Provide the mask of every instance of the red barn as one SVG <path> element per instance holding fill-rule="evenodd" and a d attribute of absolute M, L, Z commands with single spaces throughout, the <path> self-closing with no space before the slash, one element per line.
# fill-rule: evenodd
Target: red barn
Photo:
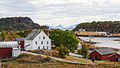
<path fill-rule="evenodd" d="M 24 49 L 24 38 L 16 38 L 19 45 L 21 45 L 21 49 Z"/>
<path fill-rule="evenodd" d="M 115 51 L 113 49 L 109 48 L 103 48 L 99 49 L 96 49 L 89 54 L 90 55 L 90 59 L 94 59 L 93 58 L 97 60 L 109 60 L 109 56 L 115 53 Z"/>
<path fill-rule="evenodd" d="M 20 55 L 20 47 L 17 42 L 18 41 L 7 41 L 3 42 L 0 42 L 0 57 L 8 57 L 9 56 L 16 57 Z"/>
<path fill-rule="evenodd" d="M 12 56 L 12 48 L 0 48 L 0 57 L 11 56 Z"/>
<path fill-rule="evenodd" d="M 110 56 L 109 55 L 109 60 L 115 62 L 120 62 L 120 52 L 117 52 L 115 53 Z"/>

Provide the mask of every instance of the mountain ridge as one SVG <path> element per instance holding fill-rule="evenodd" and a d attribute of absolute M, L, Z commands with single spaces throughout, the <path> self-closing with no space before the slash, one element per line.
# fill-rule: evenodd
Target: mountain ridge
<path fill-rule="evenodd" d="M 24 30 L 27 29 L 36 29 L 49 28 L 46 26 L 41 26 L 38 24 L 33 22 L 31 18 L 27 17 L 7 17 L 5 18 L 0 18 L 0 31 L 5 30 L 18 31 Z"/>

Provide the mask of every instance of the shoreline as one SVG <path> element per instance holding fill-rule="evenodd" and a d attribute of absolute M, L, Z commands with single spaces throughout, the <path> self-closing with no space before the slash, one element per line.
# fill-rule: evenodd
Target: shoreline
<path fill-rule="evenodd" d="M 103 37 L 114 38 L 120 38 L 120 36 L 104 36 L 92 35 L 77 35 L 75 36 L 84 37 Z"/>

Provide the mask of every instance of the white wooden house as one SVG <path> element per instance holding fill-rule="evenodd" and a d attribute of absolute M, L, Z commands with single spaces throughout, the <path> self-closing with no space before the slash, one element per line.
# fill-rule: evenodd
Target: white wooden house
<path fill-rule="evenodd" d="M 24 41 L 25 41 L 24 44 L 24 48 L 25 50 L 29 50 L 42 49 L 49 49 L 47 50 L 51 49 L 51 40 L 44 32 L 44 31 L 39 30 L 41 29 L 38 30 L 36 29 L 34 30 L 26 37 Z"/>

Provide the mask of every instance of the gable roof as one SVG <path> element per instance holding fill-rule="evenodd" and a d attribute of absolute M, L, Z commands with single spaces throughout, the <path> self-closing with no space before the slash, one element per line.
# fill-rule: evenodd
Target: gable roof
<path fill-rule="evenodd" d="M 96 49 L 96 51 L 100 53 L 102 55 L 110 54 L 113 53 L 117 52 L 110 48 L 102 48 L 100 49 Z"/>
<path fill-rule="evenodd" d="M 25 38 L 16 38 L 17 41 L 24 41 Z"/>
<path fill-rule="evenodd" d="M 18 48 L 19 47 L 19 43 L 18 45 L 17 41 L 3 41 L 5 42 L 0 42 L 0 48 L 5 48 L 9 47 L 14 48 Z"/>
<path fill-rule="evenodd" d="M 28 40 L 32 40 L 42 31 L 38 30 L 38 32 L 36 28 L 35 30 L 31 31 L 31 33 L 24 39 Z"/>

